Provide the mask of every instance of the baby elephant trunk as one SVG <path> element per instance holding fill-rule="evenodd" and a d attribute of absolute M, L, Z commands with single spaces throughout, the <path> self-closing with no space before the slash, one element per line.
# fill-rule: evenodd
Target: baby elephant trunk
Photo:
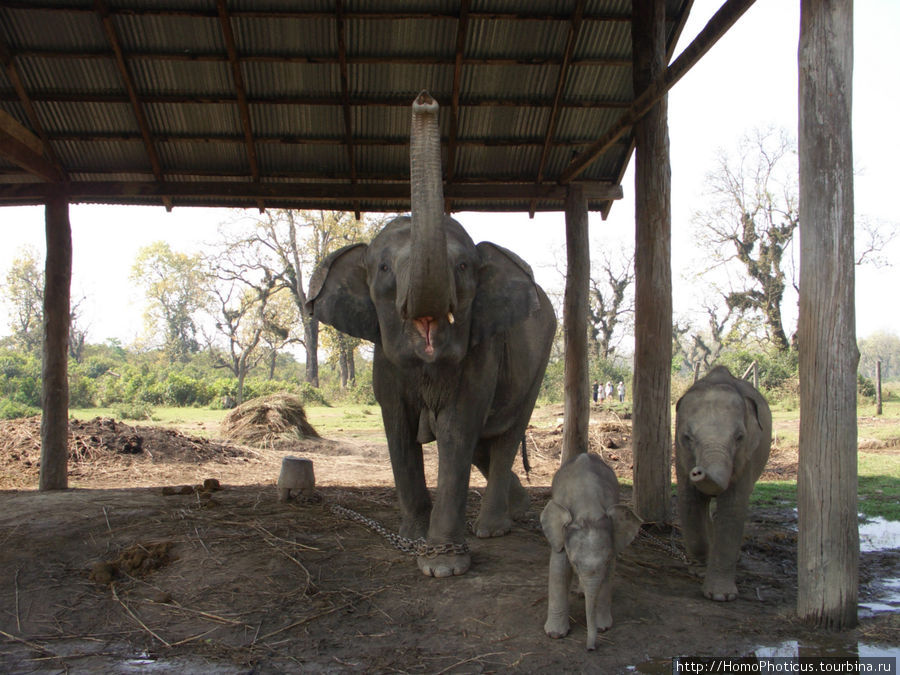
<path fill-rule="evenodd" d="M 726 490 L 730 482 L 733 465 L 730 454 L 726 449 L 712 451 L 704 453 L 698 456 L 698 462 L 690 471 L 691 484 L 701 492 L 710 496 L 716 496 Z"/>
<path fill-rule="evenodd" d="M 598 624 L 597 620 L 598 612 L 598 598 L 601 582 L 600 578 L 586 578 L 581 577 L 581 581 L 585 596 L 586 628 L 587 628 L 586 647 L 589 652 L 595 650 L 596 646 L 598 631 Z"/>

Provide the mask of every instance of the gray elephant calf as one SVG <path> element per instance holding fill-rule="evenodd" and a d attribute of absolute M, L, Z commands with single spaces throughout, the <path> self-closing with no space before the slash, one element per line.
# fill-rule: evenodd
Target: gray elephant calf
<path fill-rule="evenodd" d="M 688 555 L 706 567 L 702 593 L 711 600 L 728 601 L 736 599 L 735 569 L 739 554 L 750 494 L 768 459 L 772 435 L 772 419 L 769 407 L 762 395 L 749 383 L 733 377 L 726 367 L 719 366 L 693 385 L 677 403 L 675 439 L 679 514 Z M 709 512 L 713 497 L 716 501 L 714 516 Z"/>
<path fill-rule="evenodd" d="M 548 588 L 548 613 L 544 631 L 552 638 L 561 638 L 569 632 L 569 607 L 568 598 L 573 566 L 577 573 L 585 596 L 587 635 L 586 646 L 589 651 L 595 648 L 598 629 L 603 632 L 612 625 L 610 607 L 615 558 L 634 538 L 641 524 L 640 518 L 624 505 L 619 504 L 619 485 L 614 472 L 598 456 L 584 453 L 562 466 L 553 478 L 551 500 L 541 514 L 542 529 L 551 546 Z"/>

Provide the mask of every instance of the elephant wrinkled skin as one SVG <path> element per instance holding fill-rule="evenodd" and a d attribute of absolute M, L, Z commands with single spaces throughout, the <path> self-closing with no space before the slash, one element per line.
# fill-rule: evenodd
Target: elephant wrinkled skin
<path fill-rule="evenodd" d="M 729 602 L 737 597 L 735 574 L 751 492 L 768 459 L 772 435 L 772 418 L 768 403 L 750 383 L 733 377 L 726 368 L 719 366 L 693 385 L 676 404 L 675 442 L 679 516 L 688 555 L 697 562 L 706 565 L 703 592 L 708 599 Z M 716 499 L 714 514 L 710 512 L 712 499 Z"/>
<path fill-rule="evenodd" d="M 485 241 L 476 245 L 458 222 L 443 214 L 437 105 L 424 91 L 413 105 L 411 151 L 412 215 L 395 218 L 368 245 L 354 244 L 333 253 L 322 262 L 311 279 L 308 308 L 316 318 L 344 332 L 374 342 L 373 389 L 381 408 L 402 519 L 401 535 L 413 538 L 424 537 L 429 545 L 464 544 L 466 499 L 472 463 L 487 477 L 487 487 L 474 531 L 478 537 L 502 536 L 510 530 L 513 516 L 525 512 L 529 498 L 511 468 L 537 398 L 557 323 L 548 298 L 534 280 L 530 267 L 512 252 Z M 418 557 L 419 568 L 428 576 L 442 577 L 466 573 L 471 556 L 459 546 L 454 552 Z M 438 482 L 433 507 L 424 476 L 422 444 L 437 439 L 439 460 Z"/>
<path fill-rule="evenodd" d="M 595 455 L 584 453 L 578 455 L 560 468 L 553 478 L 551 499 L 541 514 L 542 529 L 551 547 L 548 581 L 548 610 L 545 631 L 551 638 L 561 638 L 569 632 L 569 608 L 568 597 L 573 567 L 577 574 L 584 594 L 587 632 L 586 646 L 589 651 L 595 649 L 598 630 L 605 631 L 612 626 L 611 607 L 612 580 L 616 555 L 632 541 L 642 522 L 633 511 L 619 503 L 619 486 L 614 471 Z"/>

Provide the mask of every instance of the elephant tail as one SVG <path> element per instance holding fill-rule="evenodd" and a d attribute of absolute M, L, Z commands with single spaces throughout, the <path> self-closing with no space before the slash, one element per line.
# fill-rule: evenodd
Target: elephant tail
<path fill-rule="evenodd" d="M 530 475 L 531 467 L 530 462 L 528 456 L 526 442 L 526 437 L 523 435 L 521 443 L 521 450 L 523 466 L 526 476 L 530 480 Z"/>

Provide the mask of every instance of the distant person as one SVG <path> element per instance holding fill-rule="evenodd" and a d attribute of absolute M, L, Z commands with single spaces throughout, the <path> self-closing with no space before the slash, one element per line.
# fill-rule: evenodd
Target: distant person
<path fill-rule="evenodd" d="M 617 391 L 620 403 L 624 402 L 625 391 L 625 387 L 624 383 L 621 379 L 617 386 Z"/>
<path fill-rule="evenodd" d="M 606 388 L 606 398 L 610 399 L 611 400 L 614 394 L 613 385 L 611 381 L 607 381 L 605 386 Z"/>
<path fill-rule="evenodd" d="M 592 387 L 592 396 L 594 403 L 598 402 L 599 390 L 599 383 L 596 381 L 594 381 Z"/>

